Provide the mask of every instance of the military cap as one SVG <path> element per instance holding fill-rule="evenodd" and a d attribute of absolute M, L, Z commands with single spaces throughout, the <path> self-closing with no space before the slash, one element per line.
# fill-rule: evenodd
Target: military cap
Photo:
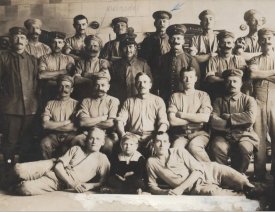
<path fill-rule="evenodd" d="M 52 40 L 57 38 L 58 39 L 62 39 L 63 41 L 66 37 L 66 34 L 62 32 L 57 31 L 53 31 L 49 33 L 49 35 L 51 39 Z"/>
<path fill-rule="evenodd" d="M 247 21 L 254 15 L 257 14 L 259 14 L 259 12 L 253 9 L 251 9 L 247 11 L 244 13 L 244 20 Z"/>
<path fill-rule="evenodd" d="M 171 25 L 166 29 L 166 33 L 170 36 L 176 35 L 177 34 L 184 35 L 186 33 L 187 29 L 183 24 L 173 24 L 175 25 Z"/>
<path fill-rule="evenodd" d="M 111 79 L 110 74 L 108 72 L 104 71 L 100 71 L 94 74 L 92 79 L 96 80 L 101 79 L 107 79 L 109 82 Z"/>
<path fill-rule="evenodd" d="M 31 26 L 34 24 L 36 24 L 40 26 L 41 28 L 42 24 L 42 21 L 39 19 L 27 19 L 24 23 L 24 25 L 28 30 L 30 27 Z"/>
<path fill-rule="evenodd" d="M 116 17 L 118 18 L 114 18 L 112 21 L 112 26 L 115 26 L 117 23 L 122 22 L 126 23 L 127 25 L 128 21 L 128 18 L 126 17 Z"/>
<path fill-rule="evenodd" d="M 225 79 L 231 76 L 236 76 L 240 78 L 244 77 L 243 76 L 243 71 L 239 69 L 227 69 L 229 70 L 225 70 L 222 74 L 222 77 Z"/>
<path fill-rule="evenodd" d="M 275 35 L 275 31 L 269 28 L 263 28 L 259 30 L 258 33 L 258 37 L 262 37 L 264 35 L 269 35 L 267 34 Z"/>
<path fill-rule="evenodd" d="M 223 30 L 225 31 L 221 31 L 217 36 L 217 39 L 220 40 L 224 38 L 230 37 L 234 39 L 235 37 L 235 35 L 231 32 L 227 31 Z"/>
<path fill-rule="evenodd" d="M 154 12 L 152 16 L 153 16 L 154 19 L 168 19 L 168 20 L 172 18 L 172 14 L 170 12 L 166 11 L 157 11 L 155 12 Z"/>
<path fill-rule="evenodd" d="M 102 48 L 103 44 L 103 42 L 101 38 L 99 36 L 95 35 L 89 35 L 85 37 L 84 41 L 85 45 L 88 45 L 89 42 L 93 40 L 97 41 L 99 44 L 100 48 Z"/>
<path fill-rule="evenodd" d="M 210 10 L 206 10 L 202 11 L 199 15 L 199 19 L 202 20 L 204 16 L 209 15 L 215 16 L 214 12 Z"/>
<path fill-rule="evenodd" d="M 60 75 L 59 77 L 58 75 L 57 82 L 58 84 L 62 82 L 62 81 L 66 81 L 70 82 L 73 87 L 74 83 L 74 80 L 71 76 L 67 75 Z"/>
<path fill-rule="evenodd" d="M 25 28 L 21 27 L 13 27 L 9 29 L 9 30 L 10 35 L 16 35 L 20 34 L 27 35 L 27 30 Z"/>
<path fill-rule="evenodd" d="M 134 33 L 134 29 L 131 27 L 130 27 L 125 35 L 125 38 L 121 41 L 121 45 L 124 46 L 133 44 L 137 44 L 135 40 L 135 38 L 138 36 Z"/>

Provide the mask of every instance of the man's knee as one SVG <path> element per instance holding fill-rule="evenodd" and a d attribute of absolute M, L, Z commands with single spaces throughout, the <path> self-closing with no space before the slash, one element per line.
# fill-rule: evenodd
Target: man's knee
<path fill-rule="evenodd" d="M 213 154 L 227 154 L 228 152 L 228 148 L 229 150 L 228 144 L 227 144 L 225 139 L 222 137 L 216 137 L 213 141 L 211 147 L 211 151 L 212 149 Z"/>
<path fill-rule="evenodd" d="M 240 142 L 238 146 L 240 150 L 240 153 L 245 155 L 249 155 L 249 156 L 253 154 L 254 146 L 248 141 L 243 141 L 241 142 Z"/>
<path fill-rule="evenodd" d="M 172 145 L 173 148 L 178 148 L 185 147 L 187 145 L 188 141 L 186 138 L 182 137 L 179 137 L 175 140 L 174 141 Z"/>
<path fill-rule="evenodd" d="M 16 190 L 16 193 L 20 195 L 29 196 L 35 195 L 32 190 L 32 188 L 29 182 L 27 181 L 22 181 L 18 186 Z"/>

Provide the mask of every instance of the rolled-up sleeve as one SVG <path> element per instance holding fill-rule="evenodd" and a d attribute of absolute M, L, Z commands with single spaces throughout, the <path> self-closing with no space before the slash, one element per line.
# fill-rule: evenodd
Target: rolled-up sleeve
<path fill-rule="evenodd" d="M 164 101 L 160 98 L 158 98 L 158 112 L 157 116 L 158 120 L 158 126 L 162 126 L 160 125 L 164 124 L 166 125 L 169 126 L 169 122 L 167 117 L 166 108 Z"/>
<path fill-rule="evenodd" d="M 84 99 L 81 104 L 80 107 L 80 108 L 76 115 L 79 119 L 84 118 L 90 118 L 90 114 L 89 109 L 90 108 L 89 104 L 88 99 Z"/>
<path fill-rule="evenodd" d="M 118 115 L 118 120 L 123 122 L 124 125 L 126 125 L 129 115 L 130 103 L 130 99 L 127 99 L 123 104 L 123 105 Z"/>

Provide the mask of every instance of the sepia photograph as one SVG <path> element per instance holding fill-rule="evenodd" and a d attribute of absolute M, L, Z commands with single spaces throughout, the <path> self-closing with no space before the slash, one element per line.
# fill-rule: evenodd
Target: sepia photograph
<path fill-rule="evenodd" d="M 275 17 L 274 0 L 0 0 L 0 211 L 275 211 Z"/>

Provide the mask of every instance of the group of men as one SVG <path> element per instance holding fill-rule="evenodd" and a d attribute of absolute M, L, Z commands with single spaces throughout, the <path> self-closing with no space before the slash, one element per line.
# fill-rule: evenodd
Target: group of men
<path fill-rule="evenodd" d="M 153 15 L 156 31 L 144 39 L 139 49 L 133 29 L 128 28 L 128 17 L 120 17 L 112 19 L 112 26 L 117 38 L 104 44 L 98 35 L 86 35 L 88 20 L 84 15 L 74 16 L 73 25 L 76 32 L 74 36 L 67 38 L 65 33 L 55 31 L 49 33 L 50 47 L 40 42 L 38 37 L 41 33 L 42 22 L 37 19 L 29 19 L 24 22 L 25 27 L 14 27 L 9 30 L 10 35 L 11 49 L 0 53 L 0 95 L 1 131 L 3 135 L 3 148 L 5 163 L 13 165 L 15 152 L 19 150 L 21 162 L 26 162 L 38 123 L 42 123 L 41 148 L 44 159 L 58 158 L 74 145 L 85 146 L 89 129 L 99 128 L 106 132 L 105 143 L 101 149 L 108 157 L 118 150 L 120 140 L 128 131 L 139 137 L 139 151 L 147 158 L 154 153 L 152 142 L 158 134 L 168 133 L 174 149 L 186 148 L 197 161 L 206 162 L 215 161 L 221 164 L 229 165 L 244 175 L 247 171 L 251 156 L 255 155 L 255 174 L 258 180 L 265 179 L 266 149 L 267 134 L 271 137 L 272 157 L 272 172 L 274 176 L 275 160 L 275 143 L 273 95 L 275 91 L 275 53 L 275 32 L 267 28 L 262 28 L 264 19 L 257 10 L 249 10 L 243 16 L 250 30 L 247 36 L 235 40 L 234 34 L 225 30 L 218 33 L 214 32 L 215 16 L 211 10 L 205 10 L 198 14 L 203 33 L 193 37 L 190 49 L 183 48 L 185 41 L 184 37 L 187 30 L 183 24 L 170 25 L 171 13 L 167 11 L 155 11 Z"/>

